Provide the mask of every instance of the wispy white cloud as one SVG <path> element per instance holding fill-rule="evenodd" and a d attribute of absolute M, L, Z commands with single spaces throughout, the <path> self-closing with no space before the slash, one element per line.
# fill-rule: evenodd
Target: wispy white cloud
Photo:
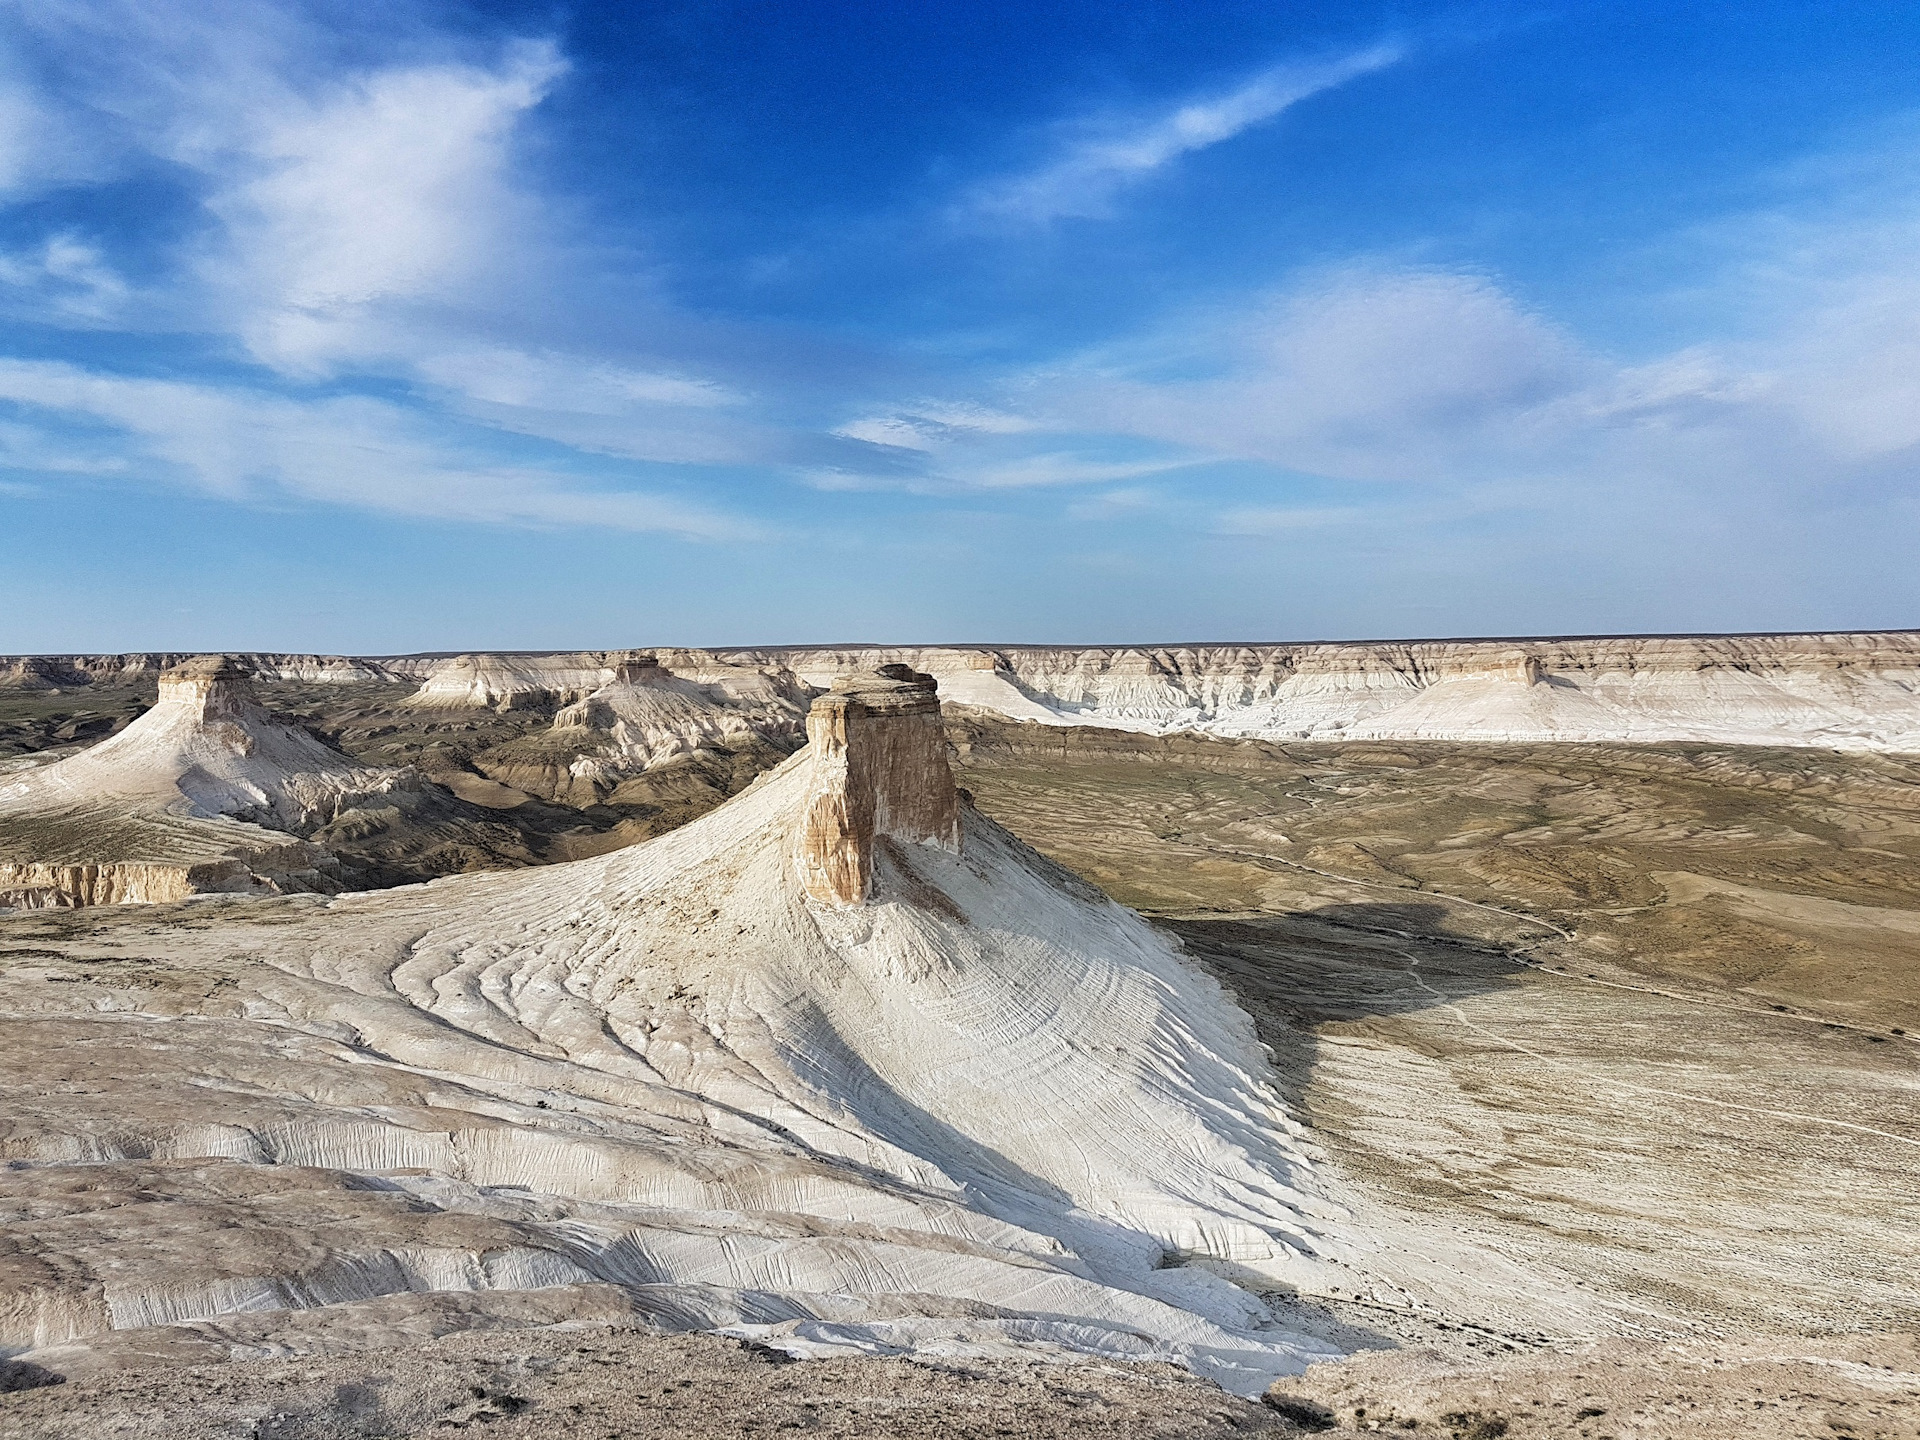
<path fill-rule="evenodd" d="M 1036 395 L 1057 428 L 1129 434 L 1220 457 L 1259 460 L 1341 478 L 1405 479 L 1409 467 L 1432 474 L 1527 442 L 1528 425 L 1596 379 L 1598 363 L 1557 326 L 1524 308 L 1484 276 L 1359 268 L 1318 277 L 1287 293 L 1235 307 L 1230 317 L 1190 317 L 1171 335 L 1145 338 L 1125 352 L 1096 355 L 1061 368 L 1036 386 Z M 1181 378 L 1157 379 L 1156 371 L 1183 370 Z"/>
<path fill-rule="evenodd" d="M 616 415 L 642 405 L 665 405 L 706 409 L 736 405 L 746 398 L 708 379 L 639 369 L 552 352 L 532 353 L 507 347 L 494 346 L 422 357 L 415 368 L 427 379 L 485 403 L 555 411 Z"/>
<path fill-rule="evenodd" d="M 1381 517 L 1379 509 L 1359 506 L 1233 507 L 1218 514 L 1213 529 L 1222 534 L 1265 537 L 1362 524 L 1379 524 Z"/>
<path fill-rule="evenodd" d="M 0 194 L 24 188 L 41 165 L 40 157 L 46 140 L 44 119 L 32 90 L 19 81 L 0 73 Z"/>
<path fill-rule="evenodd" d="M 66 150 L 69 179 L 143 178 L 168 194 L 170 208 L 197 207 L 204 222 L 163 238 L 122 236 L 154 275 L 142 312 L 122 316 L 129 327 L 232 336 L 256 360 L 303 379 L 358 367 L 392 372 L 415 355 L 446 346 L 449 329 L 471 328 L 537 289 L 556 248 L 549 204 L 518 159 L 526 119 L 566 70 L 551 41 L 524 38 L 492 45 L 424 32 L 406 4 L 330 29 L 324 11 L 262 0 L 40 0 L 32 6 L 0 7 L 0 50 L 33 56 L 33 78 L 0 72 L 0 167 L 5 167 L 9 136 L 25 136 L 31 152 Z M 87 239 L 47 236 L 49 261 Z"/>
<path fill-rule="evenodd" d="M 554 441 L 591 454 L 696 465 L 783 462 L 793 439 L 737 413 L 746 396 L 688 366 L 580 346 L 581 254 L 566 204 L 549 195 L 523 155 L 530 118 L 567 69 L 549 41 L 488 43 L 435 33 L 402 5 L 389 17 L 366 17 L 348 32 L 327 28 L 320 13 L 264 0 L 48 0 L 12 18 L 60 84 L 42 93 L 0 83 L 0 99 L 19 97 L 19 124 L 44 133 L 56 112 L 79 148 L 126 173 L 156 166 L 208 222 L 143 258 L 156 275 L 136 290 L 85 237 L 62 233 L 0 257 L 0 290 L 11 313 L 58 325 L 117 323 L 138 331 L 200 331 L 295 382 L 357 375 L 412 387 L 420 432 L 451 433 L 466 424 Z M 394 34 L 371 47 L 359 41 L 391 20 Z M 230 390 L 240 405 L 257 400 L 255 386 Z M 0 102 L 0 143 L 12 113 Z M 551 495 L 535 509 L 557 514 Z"/>
<path fill-rule="evenodd" d="M 1211 534 L 1276 539 L 1325 535 L 1362 548 L 1417 546 L 1423 532 L 1500 533 L 1544 549 L 1582 549 L 1634 568 L 1686 562 L 1673 526 L 1755 554 L 1822 516 L 1828 545 L 1845 515 L 1879 514 L 1893 527 L 1911 524 L 1920 455 L 1920 188 L 1911 179 L 1920 136 L 1906 136 L 1872 164 L 1851 155 L 1841 185 L 1669 238 L 1659 260 L 1673 292 L 1638 298 L 1675 338 L 1631 355 L 1610 354 L 1491 274 L 1370 259 L 1299 274 L 1286 284 L 1175 317 L 1147 332 L 978 388 L 969 401 L 1011 418 L 996 436 L 927 422 L 931 402 L 876 409 L 841 433 L 907 451 L 956 488 L 1122 482 L 1118 495 L 1158 493 L 1123 481 L 1162 472 L 1186 476 L 1172 500 L 1073 498 L 1062 510 L 1072 520 L 1160 524 Z"/>
<path fill-rule="evenodd" d="M 969 437 L 1019 434 L 1037 428 L 1033 419 L 1004 410 L 994 409 L 972 402 L 922 400 L 907 406 L 862 417 L 838 427 L 831 433 L 872 444 L 931 453 L 954 440 Z"/>
<path fill-rule="evenodd" d="M 120 312 L 130 297 L 130 288 L 97 246 L 68 231 L 49 236 L 35 246 L 0 254 L 0 303 L 10 310 L 50 312 L 72 321 L 95 322 L 105 320 Z"/>
<path fill-rule="evenodd" d="M 300 399 L 232 388 L 102 374 L 55 362 L 0 361 L 0 398 L 20 408 L 12 432 L 31 441 L 14 446 L 21 469 L 33 470 L 33 451 L 54 448 L 58 425 L 85 427 L 87 448 L 114 454 L 113 467 L 122 473 L 237 501 L 274 504 L 296 499 L 400 515 L 502 524 L 599 526 L 712 539 L 748 537 L 754 527 L 734 518 L 658 494 L 590 487 L 568 471 L 500 460 L 441 432 L 427 417 L 381 400 L 355 396 Z"/>
<path fill-rule="evenodd" d="M 953 467 L 964 484 L 987 489 L 1006 489 L 1104 484 L 1168 472 L 1194 462 L 1161 458 L 1125 461 L 1104 460 L 1073 451 L 1053 451 L 998 460 L 985 460 Z"/>
<path fill-rule="evenodd" d="M 1052 157 L 1029 171 L 992 180 L 975 188 L 958 209 L 964 217 L 1035 226 L 1068 217 L 1100 218 L 1110 214 L 1117 195 L 1184 156 L 1223 142 L 1273 118 L 1300 101 L 1397 62 L 1406 53 L 1400 45 L 1382 44 L 1336 58 L 1277 66 L 1224 93 L 1193 99 L 1142 120 L 1084 119 L 1063 127 Z"/>
<path fill-rule="evenodd" d="M 469 288 L 537 251 L 537 203 L 512 182 L 510 140 L 519 117 L 539 101 L 564 68 L 550 43 L 515 44 L 496 66 L 438 65 L 377 69 L 249 118 L 253 133 L 237 157 L 226 153 L 207 208 L 224 224 L 223 240 L 202 262 L 202 272 L 238 306 L 237 328 L 257 357 L 284 370 L 306 374 L 395 345 L 381 311 L 431 304 L 462 306 Z"/>
<path fill-rule="evenodd" d="M 904 458 L 892 474 L 854 476 L 827 473 L 823 482 L 834 488 L 886 488 L 938 493 L 1107 484 L 1173 470 L 1191 462 L 1181 456 L 1167 457 L 1163 447 L 1149 447 L 1157 453 L 1142 454 L 1140 445 L 1126 445 L 1127 454 L 1115 456 L 1113 444 L 1097 440 L 1068 445 L 1059 434 L 1039 435 L 1045 426 L 1036 418 L 970 401 L 923 401 L 871 414 L 838 427 L 832 434 Z"/>
<path fill-rule="evenodd" d="M 1072 502 L 1063 511 L 1072 520 L 1102 522 L 1118 520 L 1134 520 L 1150 514 L 1164 514 L 1182 508 L 1166 494 L 1153 487 L 1136 485 L 1119 487 Z"/>

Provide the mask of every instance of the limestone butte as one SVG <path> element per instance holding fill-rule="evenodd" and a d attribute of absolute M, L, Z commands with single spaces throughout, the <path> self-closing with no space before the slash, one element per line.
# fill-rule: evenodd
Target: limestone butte
<path fill-rule="evenodd" d="M 948 764 L 935 680 L 904 665 L 887 665 L 876 671 L 837 679 L 829 693 L 815 700 L 807 718 L 811 789 L 800 831 L 798 857 L 807 892 L 816 899 L 844 905 L 862 903 L 869 895 L 877 845 L 887 839 L 937 845 L 956 854 L 960 851 L 959 799 Z"/>

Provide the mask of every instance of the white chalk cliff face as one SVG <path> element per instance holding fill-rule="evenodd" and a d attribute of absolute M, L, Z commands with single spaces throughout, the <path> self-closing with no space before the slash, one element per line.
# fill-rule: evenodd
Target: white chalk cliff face
<path fill-rule="evenodd" d="M 839 682 L 811 713 L 812 745 L 724 806 L 662 838 L 588 861 L 365 895 L 208 910 L 202 929 L 144 932 L 138 943 L 183 974 L 219 971 L 220 986 L 147 986 L 135 1011 L 199 1006 L 195 1047 L 145 1052 L 140 1083 L 47 1102 L 44 1074 L 9 1107 L 0 1154 L 37 1165 L 0 1174 L 0 1187 L 47 1187 L 64 1161 L 92 1161 L 88 1195 L 118 1194 L 119 1166 L 142 1166 L 140 1184 L 186 1187 L 135 1255 L 80 1223 L 41 1232 L 51 1257 L 11 1296 L 0 1269 L 0 1343 L 55 1355 L 111 1328 L 216 1322 L 225 1310 L 354 1303 L 405 1290 L 530 1291 L 613 1284 L 654 1321 L 761 1337 L 796 1352 L 985 1354 L 1020 1346 L 1177 1361 L 1249 1395 L 1327 1351 L 1277 1319 L 1252 1289 L 1365 1289 L 1366 1242 L 1317 1176 L 1313 1151 L 1272 1090 L 1251 1020 L 1166 935 L 1035 853 L 966 804 L 947 771 L 932 681 L 894 669 Z M 39 987 L 76 1044 L 135 1021 L 65 984 Z M 224 1168 L 155 1175 L 147 1158 L 211 1157 Z"/>
<path fill-rule="evenodd" d="M 61 761 L 0 778 L 0 905 L 29 906 L 171 900 L 206 891 L 272 892 L 336 888 L 324 873 L 332 857 L 290 834 L 323 825 L 355 802 L 421 783 L 411 771 L 359 766 L 304 732 L 275 722 L 255 697 L 245 673 L 223 656 L 189 662 L 160 676 L 158 704 L 116 736 Z"/>
<path fill-rule="evenodd" d="M 1752 744 L 1920 752 L 1920 632 L 1181 646 L 833 647 L 350 658 L 279 655 L 239 656 L 248 672 L 265 678 L 350 682 L 411 680 L 420 686 L 412 703 L 427 709 L 564 707 L 569 725 L 627 725 L 607 776 L 648 766 L 747 729 L 774 740 L 794 733 L 805 701 L 847 671 L 900 663 L 936 676 L 948 701 L 1043 724 L 1107 726 L 1158 733 L 1187 731 L 1278 740 L 1386 740 Z M 0 657 L 0 684 L 43 689 L 138 677 L 180 656 Z M 637 698 L 621 667 L 656 664 L 655 694 Z M 678 684 L 688 706 L 670 711 L 661 700 Z"/>
<path fill-rule="evenodd" d="M 937 675 L 948 699 L 1036 723 L 1108 726 L 1161 733 L 1179 730 L 1268 739 L 1352 739 L 1511 742 L 1695 742 L 1920 751 L 1920 634 L 1623 638 L 1598 640 L 1162 647 L 1059 647 L 740 652 L 727 658 L 782 665 L 815 685 L 862 654 L 866 663 L 903 662 Z"/>
<path fill-rule="evenodd" d="M 946 701 L 1050 725 L 1094 725 L 1153 732 L 1190 731 L 1276 740 L 1410 740 L 1512 742 L 1698 743 L 1810 746 L 1854 750 L 1920 751 L 1920 633 L 1892 633 L 1143 647 L 855 647 L 651 652 L 666 673 L 700 686 L 721 675 L 737 688 L 755 678 L 788 703 L 827 688 L 836 675 L 898 662 L 937 677 Z M 438 661 L 378 662 L 397 673 L 422 675 L 419 705 L 512 707 L 582 700 L 615 681 L 616 654 L 470 656 Z M 737 712 L 755 728 L 780 718 L 739 704 Z M 694 745 L 708 719 L 678 730 Z"/>

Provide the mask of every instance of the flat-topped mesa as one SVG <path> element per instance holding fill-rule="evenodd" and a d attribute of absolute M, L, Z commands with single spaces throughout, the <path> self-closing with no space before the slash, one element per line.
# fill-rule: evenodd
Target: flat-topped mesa
<path fill-rule="evenodd" d="M 159 679 L 158 706 L 181 708 L 202 722 L 267 718 L 247 671 L 227 656 L 205 656 L 189 660 L 163 673 Z"/>
<path fill-rule="evenodd" d="M 642 652 L 623 656 L 614 661 L 612 668 L 614 682 L 640 685 L 661 684 L 674 678 L 671 672 L 664 668 L 655 654 Z"/>
<path fill-rule="evenodd" d="M 960 847 L 959 798 L 947 760 L 936 680 L 901 664 L 838 678 L 829 693 L 814 700 L 806 722 L 811 749 L 811 787 L 799 834 L 797 862 L 806 891 L 818 901 L 841 905 L 861 905 L 870 895 L 875 851 L 885 838 L 937 846 L 958 854 Z"/>

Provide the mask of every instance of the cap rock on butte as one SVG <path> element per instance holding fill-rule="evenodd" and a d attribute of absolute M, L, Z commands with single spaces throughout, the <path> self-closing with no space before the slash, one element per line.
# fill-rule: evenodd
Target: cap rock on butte
<path fill-rule="evenodd" d="M 811 790 L 799 829 L 797 862 L 806 893 L 819 902 L 844 906 L 861 904 L 869 897 L 876 848 L 890 840 L 934 845 L 957 854 L 961 846 L 960 799 L 949 768 L 935 679 L 896 663 L 836 680 L 830 692 L 814 700 L 806 722 L 812 753 Z"/>

